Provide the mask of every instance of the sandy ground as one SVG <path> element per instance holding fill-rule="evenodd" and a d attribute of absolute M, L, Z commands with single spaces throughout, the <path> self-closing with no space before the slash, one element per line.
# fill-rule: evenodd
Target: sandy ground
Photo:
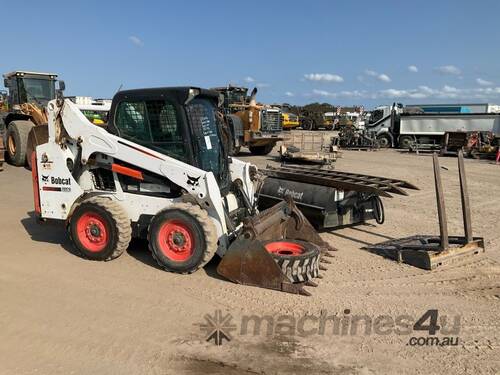
<path fill-rule="evenodd" d="M 484 161 L 466 160 L 475 234 L 485 237 L 487 252 L 450 267 L 430 272 L 397 263 L 364 251 L 360 247 L 388 239 L 420 233 L 438 233 L 430 156 L 404 155 L 396 151 L 362 152 L 349 151 L 337 162 L 337 169 L 405 179 L 421 187 L 408 196 L 385 199 L 387 219 L 383 226 L 367 225 L 321 233 L 323 238 L 339 249 L 316 288 L 308 288 L 314 295 L 306 297 L 235 285 L 218 277 L 215 272 L 216 261 L 212 262 L 203 270 L 188 276 L 169 274 L 158 269 L 143 242 L 133 242 L 126 254 L 110 263 L 87 262 L 72 254 L 71 245 L 62 225 L 37 225 L 32 217 L 33 208 L 30 175 L 25 169 L 7 166 L 0 174 L 0 319 L 0 374 L 92 374 L 248 373 L 375 374 L 494 374 L 500 372 L 499 320 L 500 296 L 500 223 L 500 167 Z M 412 323 L 429 309 L 437 309 L 440 318 L 447 317 L 445 327 L 450 328 L 458 315 L 460 327 L 450 333 L 439 331 L 436 337 L 453 336 L 459 339 L 457 346 L 408 346 L 410 337 L 429 337 L 424 331 L 366 333 L 363 329 L 342 335 L 328 326 L 323 334 L 306 334 L 291 323 L 306 315 L 311 317 L 367 315 L 373 321 L 382 315 L 395 319 L 408 314 Z M 462 234 L 456 158 L 441 158 L 446 195 L 451 234 Z M 218 310 L 231 316 L 232 340 L 219 346 L 207 341 L 200 327 L 206 315 L 213 315 Z M 266 315 L 287 325 L 277 326 L 270 336 L 262 329 L 259 335 L 242 334 L 243 319 L 253 314 Z M 273 156 L 256 158 L 244 154 L 242 158 L 262 166 L 274 161 Z M 316 327 L 310 319 L 304 327 Z"/>

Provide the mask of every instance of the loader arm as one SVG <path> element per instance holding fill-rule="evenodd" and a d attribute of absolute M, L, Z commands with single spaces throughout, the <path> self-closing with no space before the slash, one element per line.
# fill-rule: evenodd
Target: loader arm
<path fill-rule="evenodd" d="M 223 232 L 227 231 L 221 195 L 214 173 L 205 171 L 135 143 L 111 134 L 102 128 L 91 124 L 75 104 L 68 99 L 58 103 L 58 99 L 51 101 L 48 106 L 49 142 L 62 144 L 65 137 L 75 141 L 81 149 L 81 154 L 79 162 L 85 165 L 93 154 L 100 153 L 130 164 L 166 178 L 185 190 L 203 207 L 217 216 L 216 220 L 221 224 Z"/>

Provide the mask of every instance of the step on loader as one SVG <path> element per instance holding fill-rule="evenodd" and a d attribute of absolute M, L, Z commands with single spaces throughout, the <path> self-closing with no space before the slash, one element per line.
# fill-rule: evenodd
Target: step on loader
<path fill-rule="evenodd" d="M 126 250 L 132 237 L 147 239 L 151 253 L 162 269 L 172 272 L 189 274 L 204 266 L 217 254 L 222 258 L 217 270 L 220 274 L 233 282 L 301 294 L 309 294 L 303 286 L 313 286 L 332 248 L 322 240 L 290 198 L 259 213 L 256 199 L 264 178 L 255 166 L 228 156 L 221 117 L 217 113 L 221 98 L 216 92 L 193 87 L 178 87 L 119 91 L 113 99 L 106 129 L 93 125 L 69 99 L 64 99 L 61 92 L 47 105 L 49 142 L 37 146 L 31 157 L 35 210 L 41 220 L 58 220 L 65 223 L 75 248 L 82 257 L 92 260 L 107 261 L 117 258 Z"/>

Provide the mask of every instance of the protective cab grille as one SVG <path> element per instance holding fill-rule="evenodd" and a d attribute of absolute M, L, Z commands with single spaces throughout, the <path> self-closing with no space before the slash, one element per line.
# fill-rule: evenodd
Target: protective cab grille
<path fill-rule="evenodd" d="M 272 110 L 268 109 L 266 110 L 262 110 L 261 115 L 261 131 L 268 132 L 278 132 L 282 130 L 281 115 L 280 110 Z"/>

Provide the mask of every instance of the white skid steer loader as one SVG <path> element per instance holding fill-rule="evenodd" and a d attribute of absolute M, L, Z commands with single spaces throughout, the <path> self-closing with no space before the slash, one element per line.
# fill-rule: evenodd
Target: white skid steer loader
<path fill-rule="evenodd" d="M 48 142 L 38 146 L 32 156 L 35 211 L 41 220 L 55 219 L 65 222 L 74 245 L 80 254 L 87 259 L 107 261 L 119 257 L 128 246 L 132 237 L 148 238 L 150 250 L 160 266 L 169 272 L 190 273 L 202 267 L 217 253 L 222 259 L 217 272 L 233 282 L 295 293 L 308 294 L 303 285 L 315 285 L 312 279 L 318 276 L 321 257 L 332 250 L 319 236 L 290 199 L 258 214 L 256 197 L 263 178 L 255 166 L 228 156 L 225 144 L 226 133 L 223 119 L 218 110 L 220 100 L 216 92 L 190 87 L 121 90 L 113 99 L 106 129 L 93 125 L 70 100 L 61 97 L 48 103 Z"/>

